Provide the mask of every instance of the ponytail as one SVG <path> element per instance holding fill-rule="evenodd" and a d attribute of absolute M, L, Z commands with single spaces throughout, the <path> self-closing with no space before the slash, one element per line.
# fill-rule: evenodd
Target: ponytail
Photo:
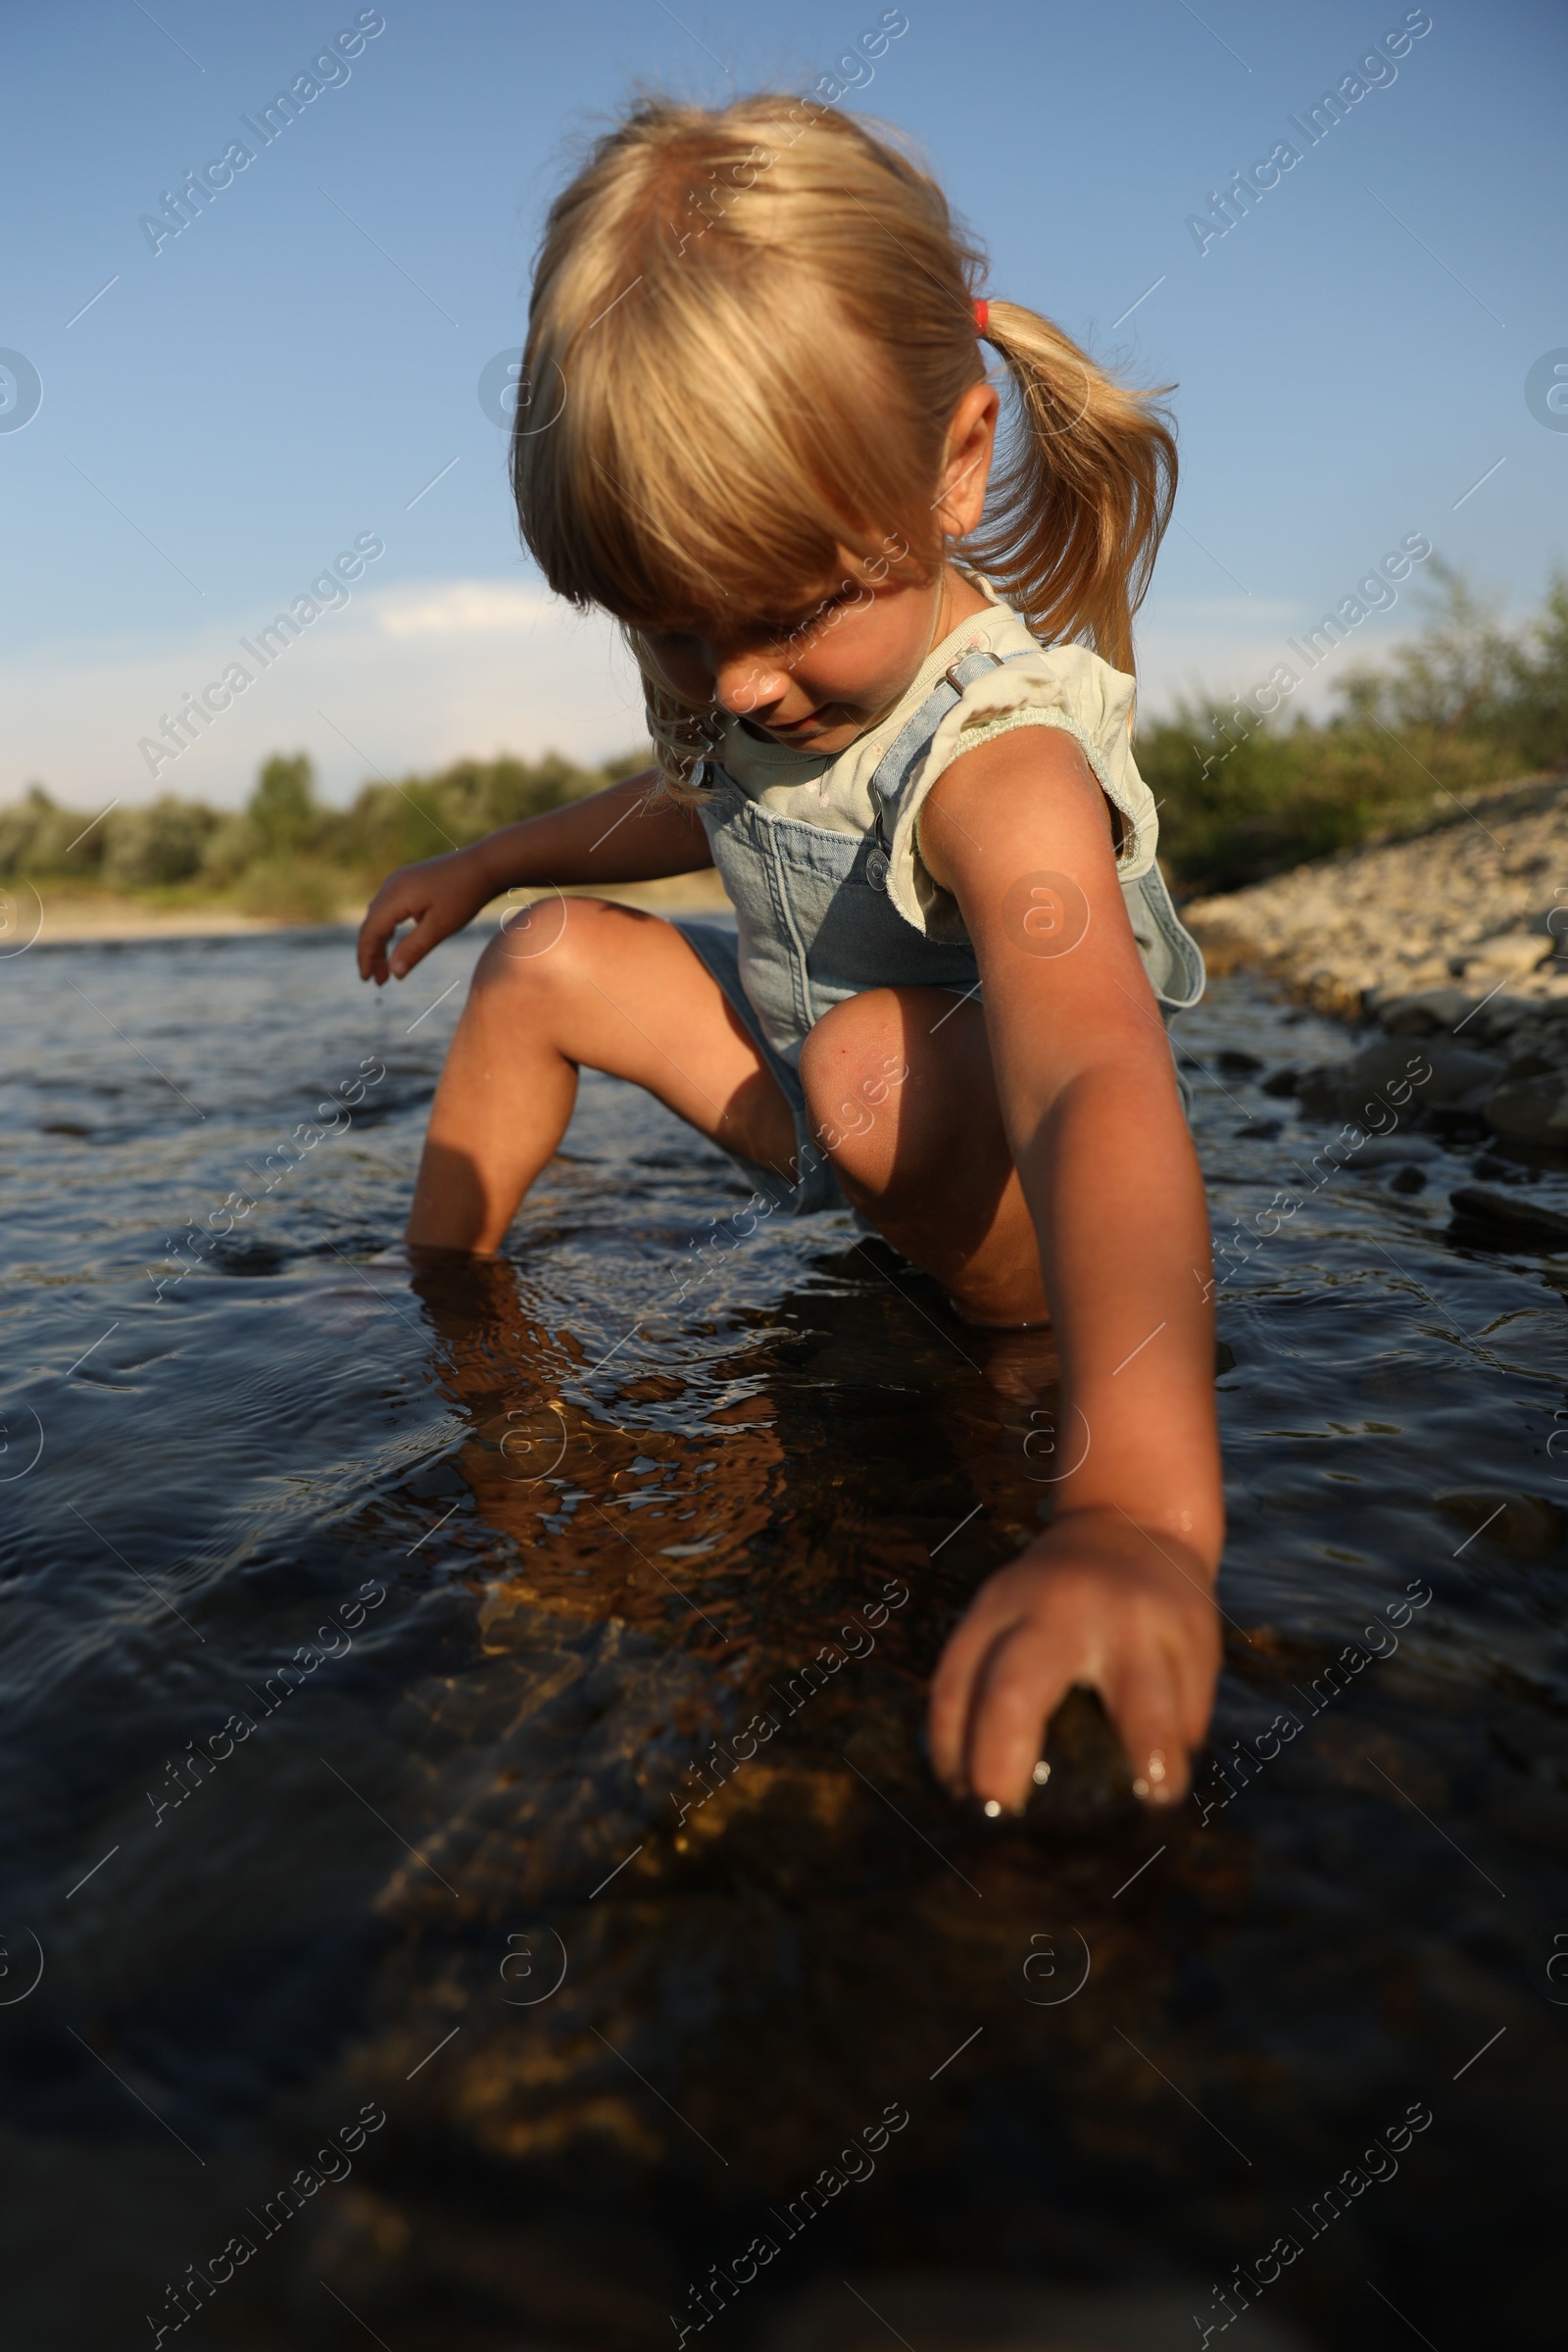
<path fill-rule="evenodd" d="M 984 519 L 963 550 L 1045 643 L 1079 641 L 1123 672 L 1134 670 L 1132 619 L 1145 595 L 1174 500 L 1177 471 L 1175 439 L 1155 393 L 1123 386 L 1105 373 L 1060 329 L 1021 304 L 990 300 L 984 332 L 1006 366 L 1016 399 L 1015 414 L 1000 449 Z"/>

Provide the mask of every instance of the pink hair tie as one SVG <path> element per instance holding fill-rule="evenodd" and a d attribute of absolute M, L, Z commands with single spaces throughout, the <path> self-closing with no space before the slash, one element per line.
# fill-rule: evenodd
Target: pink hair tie
<path fill-rule="evenodd" d="M 974 322 L 977 333 L 983 337 L 988 334 L 989 303 L 984 299 L 976 299 L 972 305 Z"/>

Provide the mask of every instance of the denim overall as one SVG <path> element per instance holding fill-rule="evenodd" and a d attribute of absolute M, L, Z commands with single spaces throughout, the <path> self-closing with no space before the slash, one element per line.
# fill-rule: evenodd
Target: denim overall
<path fill-rule="evenodd" d="M 871 988 L 918 984 L 972 998 L 980 993 L 979 967 L 972 944 L 935 942 L 905 918 L 887 894 L 890 838 L 902 794 L 918 771 L 938 727 L 971 682 L 1009 658 L 982 650 L 955 662 L 883 756 L 870 782 L 874 830 L 859 836 L 765 811 L 710 759 L 699 808 L 713 858 L 736 911 L 736 934 L 694 920 L 676 924 L 722 988 L 789 1101 L 796 1119 L 798 1182 L 793 1186 L 749 1162 L 738 1163 L 778 1207 L 803 1212 L 847 1206 L 829 1162 L 810 1136 L 796 1064 L 807 1033 L 833 1005 Z M 1200 952 L 1180 923 L 1157 868 L 1121 885 L 1139 953 L 1163 1015 L 1197 1003 L 1205 982 Z"/>

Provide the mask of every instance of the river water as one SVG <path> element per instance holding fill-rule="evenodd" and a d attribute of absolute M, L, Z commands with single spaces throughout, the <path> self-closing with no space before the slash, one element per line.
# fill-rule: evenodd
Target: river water
<path fill-rule="evenodd" d="M 728 1163 L 637 1093 L 589 1077 L 564 1150 L 523 1207 L 505 1262 L 411 1280 L 395 1248 L 426 1111 L 474 943 L 449 942 L 401 992 L 362 989 L 344 932 L 31 951 L 5 966 L 4 1776 L 2 2337 L 20 2352 L 161 2343 L 458 2352 L 624 2352 L 687 2340 L 771 2351 L 1193 2345 L 1231 2328 L 1243 2347 L 1555 2346 L 1568 1994 L 1565 1649 L 1568 1342 L 1561 1264 L 1450 1234 L 1447 1190 L 1472 1176 L 1478 1145 L 1408 1133 L 1324 1181 L 1275 1070 L 1346 1051 L 1345 1035 L 1228 981 L 1182 1026 L 1217 1231 L 1250 1236 L 1219 1294 L 1229 1498 L 1226 1670 L 1198 1801 L 1153 1822 L 1132 1805 L 1092 1704 L 1072 1701 L 1026 1821 L 991 1825 L 939 1794 L 919 1744 L 925 1678 L 966 1594 L 1050 1510 L 1051 1364 L 1035 1341 L 977 1341 L 925 1283 L 837 1219 L 752 1219 Z M 1568 1195 L 1562 1171 L 1493 1168 L 1548 1201 Z"/>

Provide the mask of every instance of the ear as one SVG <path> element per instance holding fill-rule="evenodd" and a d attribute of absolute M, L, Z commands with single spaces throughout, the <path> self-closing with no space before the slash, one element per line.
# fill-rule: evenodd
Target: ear
<path fill-rule="evenodd" d="M 980 523 L 994 452 L 1000 394 L 994 385 L 985 380 L 969 386 L 960 397 L 950 424 L 941 486 L 933 511 L 946 536 L 956 539 L 967 536 Z"/>

